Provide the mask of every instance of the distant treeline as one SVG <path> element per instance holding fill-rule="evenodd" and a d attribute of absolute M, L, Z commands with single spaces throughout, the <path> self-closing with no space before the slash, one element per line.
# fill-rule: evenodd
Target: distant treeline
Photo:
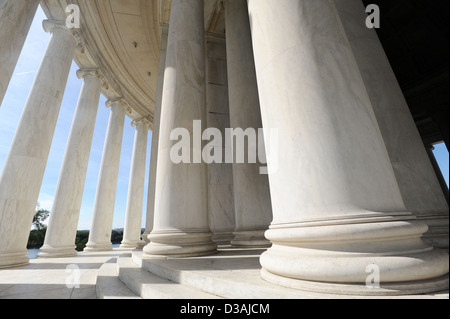
<path fill-rule="evenodd" d="M 45 237 L 46 228 L 42 229 L 36 230 L 31 230 L 27 246 L 28 249 L 37 249 L 43 246 Z M 77 251 L 81 251 L 85 248 L 88 241 L 89 235 L 89 230 L 81 230 L 77 231 L 75 243 Z M 121 244 L 123 237 L 123 230 L 112 230 L 111 239 L 112 244 Z"/>

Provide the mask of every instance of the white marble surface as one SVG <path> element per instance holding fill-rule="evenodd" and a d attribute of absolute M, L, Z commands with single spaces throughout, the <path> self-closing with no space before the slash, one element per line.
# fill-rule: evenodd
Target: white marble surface
<path fill-rule="evenodd" d="M 277 284 L 319 291 L 346 293 L 357 287 L 365 287 L 366 269 L 372 262 L 380 267 L 382 284 L 400 282 L 398 289 L 406 293 L 422 280 L 422 287 L 426 292 L 431 281 L 435 286 L 448 284 L 445 278 L 435 279 L 448 273 L 448 255 L 424 244 L 420 238 L 427 229 L 425 224 L 411 221 L 415 217 L 407 213 L 366 89 L 334 3 L 330 1 L 264 0 L 249 0 L 249 10 L 264 128 L 279 128 L 279 155 L 278 171 L 269 176 L 274 219 L 266 236 L 274 245 L 261 256 L 262 274 L 265 279 Z M 343 287 L 335 283 L 344 283 Z"/>
<path fill-rule="evenodd" d="M 0 3 L 0 107 L 21 52 L 32 22 L 40 1 L 36 0 L 19 1 L 15 0 L 2 0 Z"/>
<path fill-rule="evenodd" d="M 146 157 L 148 134 L 149 124 L 145 121 L 136 122 L 136 127 L 132 159 L 130 174 L 129 187 L 128 193 L 124 227 L 123 240 L 121 244 L 121 248 L 136 248 L 141 240 L 141 229 L 144 193 L 146 161 Z"/>
<path fill-rule="evenodd" d="M 252 128 L 256 131 L 262 127 L 260 107 L 249 21 L 246 0 L 226 0 L 224 3 L 225 11 L 228 72 L 228 86 L 230 110 L 230 127 L 246 129 Z M 259 171 L 260 163 L 245 163 L 233 163 L 233 170 L 235 214 L 236 225 L 232 244 L 239 246 L 270 245 L 264 237 L 264 231 L 267 230 L 272 220 L 272 211 L 268 178 L 267 175 L 262 175 Z"/>
<path fill-rule="evenodd" d="M 214 35 L 206 34 L 206 93 L 207 127 L 219 129 L 224 137 L 226 127 L 230 127 L 229 120 L 229 110 L 228 91 L 227 70 L 226 49 L 225 38 Z M 209 221 L 210 229 L 214 233 L 213 240 L 222 243 L 228 243 L 232 240 L 235 227 L 233 180 L 232 164 L 228 164 L 223 161 L 220 163 L 211 163 L 207 165 L 208 173 L 208 201 Z M 226 149 L 224 145 L 218 144 L 213 145 L 221 148 L 223 160 Z"/>
<path fill-rule="evenodd" d="M 153 228 L 155 199 L 155 189 L 158 153 L 159 130 L 161 118 L 161 108 L 164 79 L 166 60 L 166 55 L 168 36 L 168 25 L 161 25 L 161 32 L 160 55 L 158 74 L 157 94 L 156 98 L 155 107 L 151 148 L 151 153 L 149 173 L 148 187 L 145 230 L 142 236 L 142 242 L 140 246 L 149 243 L 148 236 L 151 232 Z"/>
<path fill-rule="evenodd" d="M 408 211 L 412 212 L 419 218 L 425 221 L 430 228 L 424 237 L 427 242 L 441 248 L 449 248 L 448 230 L 449 208 L 415 123 L 392 68 L 376 33 L 374 29 L 369 29 L 359 22 L 366 17 L 365 9 L 362 3 L 349 0 L 338 0 L 335 1 L 346 35 L 349 40 L 366 88 L 393 167 L 403 200 Z"/>
<path fill-rule="evenodd" d="M 200 120 L 204 125 L 206 121 L 205 96 L 205 49 L 203 0 L 186 1 L 177 0 L 172 2 L 171 15 L 166 61 L 159 137 L 157 174 L 156 176 L 154 229 L 148 237 L 151 242 L 143 249 L 147 254 L 164 255 L 193 255 L 214 253 L 216 246 L 211 239 L 212 234 L 209 229 L 207 198 L 207 169 L 205 163 L 176 164 L 171 161 L 170 154 L 171 149 L 175 142 L 170 140 L 171 131 L 176 128 L 186 128 L 193 135 L 193 121 Z M 200 147 L 191 144 L 191 155 L 193 149 Z"/>
<path fill-rule="evenodd" d="M 83 84 L 74 117 L 58 182 L 53 207 L 52 207 L 44 244 L 39 255 L 41 257 L 55 257 L 76 255 L 75 244 L 75 240 L 80 212 L 85 181 L 97 114 L 101 88 L 103 83 L 98 69 L 90 70 L 78 70 L 78 76 L 83 79 Z"/>
<path fill-rule="evenodd" d="M 133 251 L 131 260 L 149 272 L 176 283 L 195 288 L 226 299 L 344 299 L 372 299 L 376 298 L 385 299 L 448 299 L 448 292 L 443 291 L 437 294 L 406 296 L 381 295 L 376 297 L 372 296 L 331 294 L 317 293 L 291 288 L 278 286 L 261 279 L 260 273 L 261 267 L 259 263 L 259 257 L 263 250 L 252 248 L 240 248 L 221 246 L 217 254 L 211 256 L 191 258 L 162 259 L 150 258 L 138 251 Z M 152 289 L 158 289 L 156 284 Z"/>
<path fill-rule="evenodd" d="M 109 252 L 96 252 L 91 254 L 81 253 L 75 257 L 55 258 L 37 258 L 30 261 L 30 264 L 24 266 L 0 270 L 0 299 L 37 299 L 41 300 L 46 299 L 96 299 L 96 286 L 99 270 L 102 266 L 113 258 L 117 258 L 124 251 L 117 250 Z"/>
<path fill-rule="evenodd" d="M 44 21 L 44 26 L 52 35 L 27 101 L 0 178 L 0 238 L 4 239 L 0 244 L 0 267 L 28 262 L 26 246 L 38 198 L 62 100 L 77 42 L 72 33 L 60 25 L 56 25 L 48 21 Z"/>
<path fill-rule="evenodd" d="M 91 229 L 88 242 L 85 249 L 87 251 L 96 251 L 111 250 L 111 234 L 113 223 L 115 199 L 116 195 L 122 142 L 126 109 L 126 104 L 122 99 L 108 101 L 107 105 L 111 107 L 111 111 L 106 136 L 102 158 L 93 213 Z"/>

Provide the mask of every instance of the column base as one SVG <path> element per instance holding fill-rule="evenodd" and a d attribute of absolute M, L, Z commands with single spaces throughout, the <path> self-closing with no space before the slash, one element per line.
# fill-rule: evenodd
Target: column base
<path fill-rule="evenodd" d="M 150 240 L 148 238 L 149 232 L 145 231 L 141 236 L 141 240 L 139 241 L 137 245 L 137 249 L 143 249 L 146 245 L 150 243 Z"/>
<path fill-rule="evenodd" d="M 147 244 L 150 242 L 148 238 L 148 235 L 151 233 L 146 231 L 141 235 L 141 242 L 143 242 Z"/>
<path fill-rule="evenodd" d="M 173 231 L 163 231 L 153 232 L 148 236 L 150 243 L 143 248 L 144 253 L 151 256 L 159 257 L 163 256 L 168 257 L 190 257 L 210 255 L 217 252 L 217 244 L 212 241 L 212 233 L 207 231 L 203 232 L 189 232 Z"/>
<path fill-rule="evenodd" d="M 265 280 L 282 286 L 315 292 L 348 295 L 405 295 L 435 292 L 448 289 L 449 256 L 446 252 L 427 245 L 421 240 L 421 235 L 428 230 L 425 224 L 411 220 L 396 220 L 404 217 L 380 216 L 368 218 L 359 218 L 275 225 L 265 235 L 274 244 L 259 257 L 262 267 L 261 276 Z"/>
<path fill-rule="evenodd" d="M 124 249 L 134 249 L 138 248 L 139 244 L 142 241 L 122 241 L 121 246 L 120 244 L 119 248 Z"/>
<path fill-rule="evenodd" d="M 68 257 L 72 257 L 77 256 L 78 252 L 75 250 L 76 246 L 74 245 L 63 247 L 54 247 L 45 245 L 40 248 L 40 252 L 36 255 L 40 258 L 53 258 Z"/>
<path fill-rule="evenodd" d="M 88 243 L 84 249 L 83 251 L 86 252 L 105 251 L 109 251 L 113 250 L 111 242 L 107 243 Z"/>
<path fill-rule="evenodd" d="M 381 283 L 379 287 L 374 287 L 369 285 L 361 284 L 328 283 L 324 282 L 314 282 L 288 278 L 279 276 L 262 269 L 261 276 L 265 281 L 281 286 L 305 291 L 328 294 L 355 296 L 390 296 L 415 295 L 447 291 L 449 286 L 449 275 L 445 275 L 441 277 L 428 280 L 392 283 Z"/>
<path fill-rule="evenodd" d="M 139 241 L 137 245 L 137 249 L 142 249 L 150 242 L 147 242 L 143 240 Z"/>
<path fill-rule="evenodd" d="M 230 232 L 214 232 L 213 235 L 212 240 L 218 245 L 230 245 L 234 237 L 233 232 L 229 231 Z"/>
<path fill-rule="evenodd" d="M 422 239 L 427 244 L 434 247 L 447 250 L 448 252 L 449 246 L 449 216 L 448 212 L 441 212 L 443 213 L 416 214 L 418 222 L 419 220 L 427 224 L 429 229 L 424 235 Z"/>
<path fill-rule="evenodd" d="M 27 249 L 26 251 L 11 253 L 0 254 L 0 269 L 5 268 L 19 267 L 20 266 L 28 265 L 30 259 L 26 256 L 28 253 Z"/>
<path fill-rule="evenodd" d="M 233 233 L 234 237 L 232 241 L 231 240 L 231 245 L 237 247 L 271 247 L 271 242 L 265 238 L 264 234 L 266 230 L 254 230 L 252 231 L 237 231 Z"/>

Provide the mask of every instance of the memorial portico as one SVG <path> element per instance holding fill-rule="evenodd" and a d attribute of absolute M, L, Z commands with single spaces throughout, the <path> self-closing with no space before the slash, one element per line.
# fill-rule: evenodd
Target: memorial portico
<path fill-rule="evenodd" d="M 131 253 L 130 263 L 156 276 L 183 284 L 184 275 L 170 273 L 187 260 L 201 260 L 205 268 L 210 266 L 204 256 L 233 256 L 227 267 L 246 267 L 248 251 L 262 252 L 258 259 L 261 279 L 283 289 L 342 295 L 405 295 L 431 293 L 448 289 L 448 205 L 414 117 L 376 31 L 367 27 L 364 2 L 349 0 L 240 0 L 70 1 L 79 7 L 82 15 L 80 29 L 66 27 L 65 0 L 49 0 L 40 2 L 48 18 L 42 25 L 52 36 L 26 104 L 0 178 L 0 269 L 28 264 L 26 245 L 72 60 L 79 65 L 78 77 L 83 83 L 68 139 L 45 240 L 38 258 L 76 257 L 75 240 L 100 96 L 105 95 L 110 113 L 98 178 L 89 239 L 83 253 L 112 251 L 111 236 L 125 121 L 130 118 L 135 131 L 121 249 Z M 205 139 L 197 141 L 195 125 L 200 122 L 202 131 L 209 127 L 223 134 L 226 128 L 277 129 L 277 157 L 267 156 L 268 174 L 263 174 L 258 163 L 207 163 L 197 156 L 204 151 Z M 30 1 L 29 7 L 18 5 L 16 0 L 0 0 L 0 71 L 0 103 L 11 75 L 10 66 L 14 65 L 39 1 Z M 174 161 L 174 147 L 186 134 L 190 145 L 175 152 L 188 152 L 188 161 Z M 203 292 L 226 296 L 232 289 L 209 288 L 209 283 L 197 285 Z M 381 287 L 369 290 L 367 279 L 372 269 L 376 269 Z M 215 139 L 211 150 L 226 153 L 228 146 Z M 148 193 L 144 195 L 146 163 L 150 162 Z M 273 144 L 266 137 L 263 152 L 273 155 Z M 146 158 L 149 129 L 153 132 L 150 158 Z M 142 214 L 146 214 L 145 232 L 141 235 Z M 166 259 L 171 263 L 169 270 L 161 268 Z M 195 276 L 201 282 L 202 267 Z M 10 28 L 21 30 L 11 35 Z"/>

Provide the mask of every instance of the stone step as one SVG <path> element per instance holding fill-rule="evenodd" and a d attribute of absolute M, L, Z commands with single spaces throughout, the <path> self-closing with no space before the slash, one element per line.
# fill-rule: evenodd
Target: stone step
<path fill-rule="evenodd" d="M 223 249 L 214 255 L 201 257 L 160 259 L 148 257 L 141 251 L 133 251 L 132 258 L 135 264 L 148 272 L 176 283 L 219 296 L 226 299 L 349 299 L 365 299 L 366 297 L 317 293 L 283 287 L 264 281 L 260 275 L 261 267 L 259 263 L 259 257 L 262 251 L 257 249 Z M 448 299 L 448 291 L 445 292 L 425 295 L 405 296 L 367 297 L 372 298 L 412 299 L 417 298 Z"/>
<path fill-rule="evenodd" d="M 131 256 L 123 255 L 118 258 L 117 265 L 117 271 L 122 282 L 137 295 L 145 299 L 217 299 L 222 299 L 219 297 L 209 293 L 162 278 L 143 269 L 140 266 L 133 262 Z"/>
<path fill-rule="evenodd" d="M 96 293 L 98 299 L 142 299 L 129 289 L 119 278 L 117 271 L 117 258 L 112 258 L 101 266 L 98 272 L 96 283 Z"/>
<path fill-rule="evenodd" d="M 267 282 L 261 279 L 260 273 L 259 256 L 262 250 L 250 250 L 246 251 L 219 252 L 218 254 L 210 256 L 193 258 L 177 258 L 167 259 L 149 258 L 140 251 L 133 251 L 132 257 L 135 263 L 148 272 L 171 281 L 203 291 L 206 293 L 214 294 L 226 299 L 302 299 L 335 298 L 340 296 L 322 295 L 281 287 Z"/>

